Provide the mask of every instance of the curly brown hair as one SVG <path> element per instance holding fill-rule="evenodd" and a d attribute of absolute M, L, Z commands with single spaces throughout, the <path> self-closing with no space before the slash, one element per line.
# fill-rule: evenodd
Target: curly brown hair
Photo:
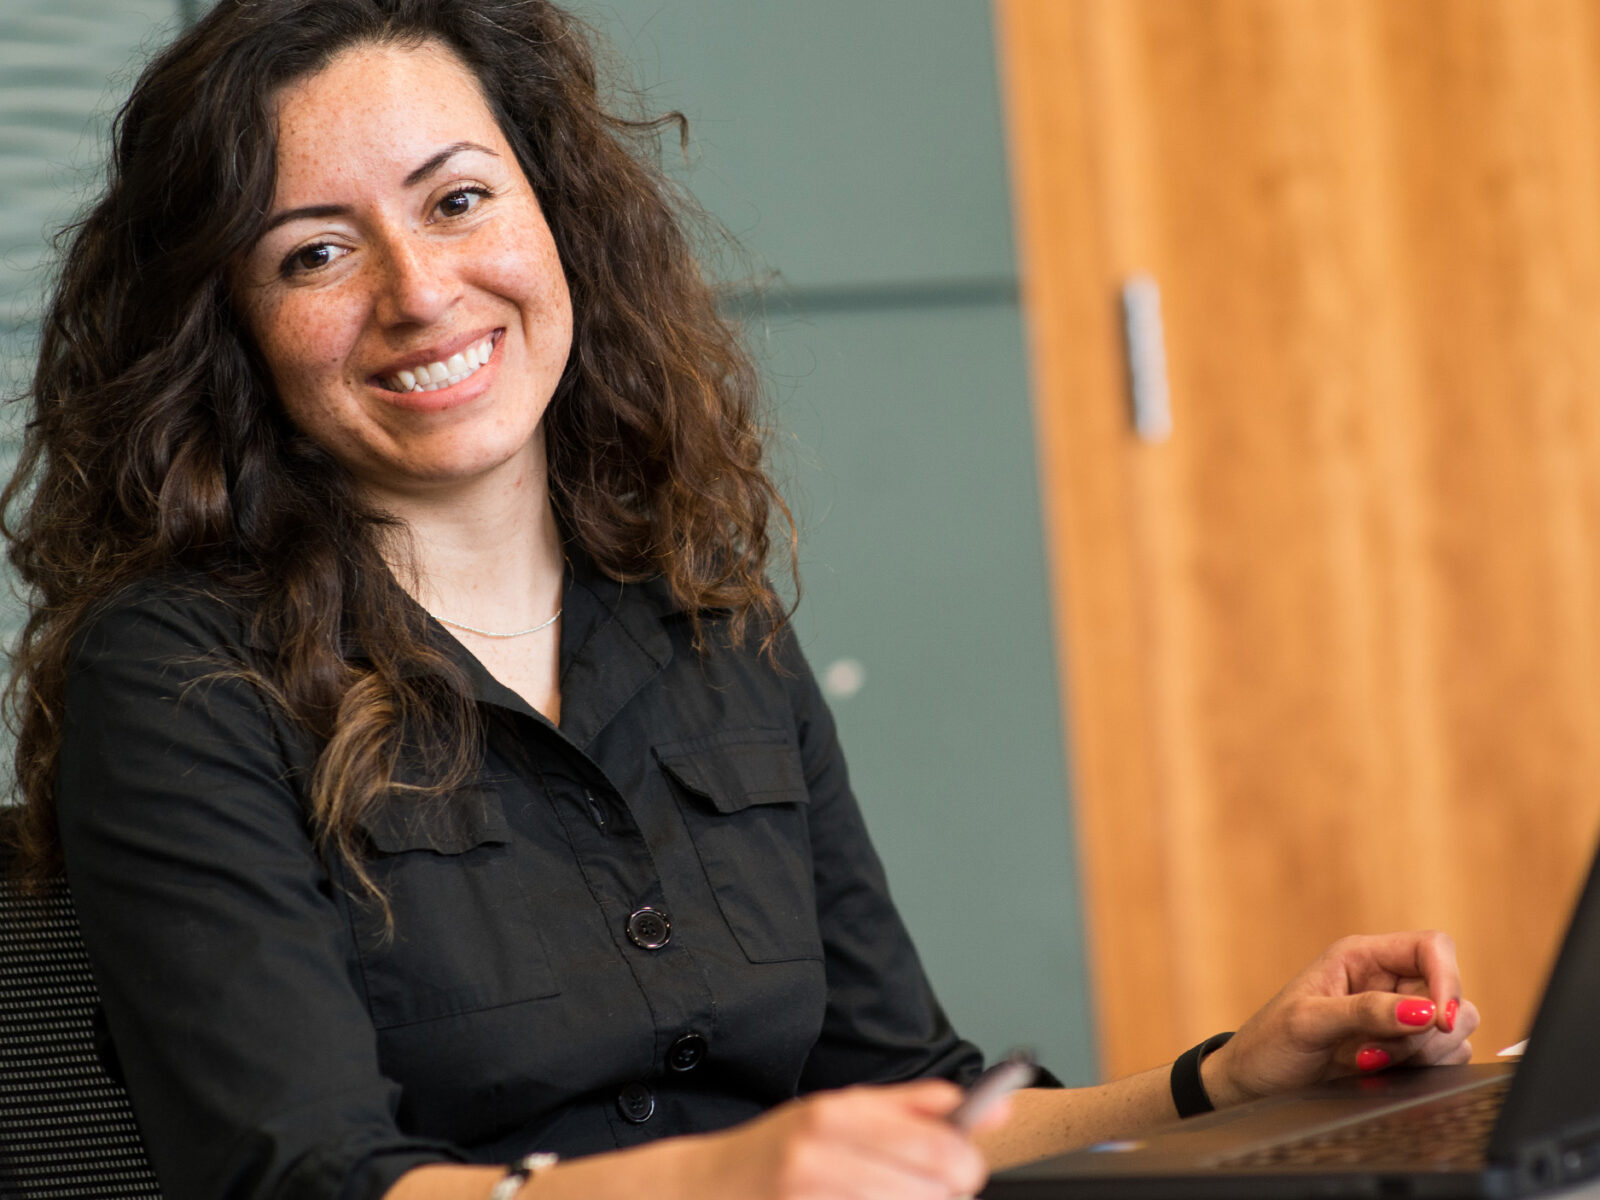
<path fill-rule="evenodd" d="M 65 686 L 75 638 L 102 605 L 133 582 L 174 568 L 205 579 L 207 590 L 240 608 L 278 652 L 252 674 L 321 745 L 310 794 L 313 831 L 362 875 L 357 819 L 394 792 L 396 753 L 422 739 L 441 789 L 468 771 L 479 750 L 474 708 L 415 607 L 405 603 L 381 551 L 396 522 L 366 507 L 343 468 L 288 421 L 229 296 L 228 271 L 262 234 L 275 188 L 274 95 L 354 45 L 443 42 L 471 69 L 540 202 L 566 273 L 574 311 L 573 349 L 544 417 L 551 497 L 564 536 L 606 574 L 624 583 L 660 576 L 692 614 L 721 609 L 728 637 L 742 640 L 753 623 L 773 638 L 788 613 L 764 575 L 775 520 L 787 533 L 787 567 L 794 571 L 793 523 L 764 469 L 759 380 L 735 328 L 722 315 L 690 243 L 692 209 L 657 166 L 659 131 L 683 118 L 624 119 L 605 110 L 587 30 L 546 0 L 224 0 L 146 68 L 115 122 L 108 187 L 87 215 L 60 236 L 61 274 L 46 314 L 21 463 L 0 499 L 11 563 L 31 591 L 31 611 L 16 651 L 7 711 L 16 733 L 23 859 L 36 880 L 59 868 L 55 780 Z"/>

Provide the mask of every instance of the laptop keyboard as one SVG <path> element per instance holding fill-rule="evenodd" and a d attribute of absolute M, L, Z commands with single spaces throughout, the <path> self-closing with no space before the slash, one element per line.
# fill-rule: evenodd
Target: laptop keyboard
<path fill-rule="evenodd" d="M 1510 1084 L 1509 1076 L 1488 1085 L 1415 1106 L 1378 1114 L 1374 1117 L 1312 1135 L 1222 1159 L 1217 1165 L 1224 1167 L 1253 1168 L 1353 1165 L 1399 1160 L 1413 1166 L 1473 1169 L 1483 1166 L 1489 1136 Z"/>

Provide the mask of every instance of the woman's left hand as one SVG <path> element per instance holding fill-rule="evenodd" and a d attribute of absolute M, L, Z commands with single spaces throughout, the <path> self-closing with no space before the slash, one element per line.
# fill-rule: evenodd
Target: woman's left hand
<path fill-rule="evenodd" d="M 1219 1107 L 1345 1075 L 1374 1072 L 1392 1065 L 1435 1065 L 1465 1063 L 1472 1053 L 1468 1037 L 1478 1024 L 1477 1008 L 1462 997 L 1453 941 L 1440 931 L 1345 937 L 1330 947 L 1240 1028 L 1235 1037 L 1201 1063 L 1206 1092 Z"/>

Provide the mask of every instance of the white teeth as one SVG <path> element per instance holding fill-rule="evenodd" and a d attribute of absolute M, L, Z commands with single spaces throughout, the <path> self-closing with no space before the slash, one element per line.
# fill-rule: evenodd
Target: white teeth
<path fill-rule="evenodd" d="M 381 377 L 381 382 L 388 390 L 400 392 L 429 391 L 458 383 L 473 374 L 490 360 L 494 346 L 494 336 L 490 335 L 479 342 L 451 356 L 446 360 L 398 371 L 393 376 Z"/>

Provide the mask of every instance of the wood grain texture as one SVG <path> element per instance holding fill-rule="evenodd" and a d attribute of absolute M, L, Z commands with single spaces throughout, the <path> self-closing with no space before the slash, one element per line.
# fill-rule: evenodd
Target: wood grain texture
<path fill-rule="evenodd" d="M 1458 937 L 1470 994 L 1486 1012 L 1480 1051 L 1519 1039 L 1600 817 L 1600 419 L 1600 6 L 1584 0 L 996 0 L 1040 438 L 1104 1068 L 1114 1075 L 1159 1061 L 1249 1013 L 1325 942 L 1344 932 L 1436 924 Z M 1116 291 L 1132 272 L 1150 272 L 1162 285 L 1175 434 L 1167 443 L 1141 444 L 1130 433 Z"/>

